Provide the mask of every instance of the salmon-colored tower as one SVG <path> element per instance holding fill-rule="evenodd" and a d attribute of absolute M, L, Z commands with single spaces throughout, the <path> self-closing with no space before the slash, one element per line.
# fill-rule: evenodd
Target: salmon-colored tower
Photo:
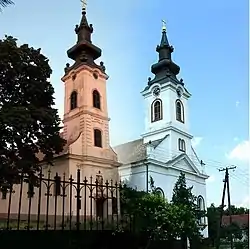
<path fill-rule="evenodd" d="M 83 9 L 80 25 L 76 25 L 75 31 L 77 35 L 77 43 L 67 51 L 68 57 L 75 61 L 72 65 L 67 64 L 65 70 L 65 74 L 62 79 L 65 88 L 64 111 L 64 117 L 63 121 L 64 127 L 63 135 L 70 145 L 80 138 L 78 145 L 73 147 L 69 153 L 82 157 L 82 166 L 89 166 L 106 168 L 110 169 L 118 167 L 117 156 L 110 146 L 109 139 L 109 120 L 107 107 L 106 80 L 108 79 L 103 62 L 98 65 L 94 61 L 101 56 L 101 49 L 93 44 L 91 40 L 91 35 L 93 32 L 93 26 L 88 24 L 86 16 L 86 10 Z"/>

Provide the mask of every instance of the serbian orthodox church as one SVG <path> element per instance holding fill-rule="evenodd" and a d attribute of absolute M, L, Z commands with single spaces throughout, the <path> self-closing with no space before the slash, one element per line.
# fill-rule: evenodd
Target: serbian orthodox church
<path fill-rule="evenodd" d="M 106 81 L 109 78 L 105 72 L 105 67 L 102 61 L 99 66 L 94 61 L 101 56 L 102 50 L 93 44 L 91 38 L 93 31 L 93 25 L 88 23 L 86 16 L 86 9 L 83 8 L 80 24 L 75 26 L 75 32 L 77 36 L 77 43 L 67 51 L 68 57 L 73 60 L 72 66 L 67 62 L 62 79 L 64 87 L 64 104 L 63 131 L 61 135 L 67 142 L 66 146 L 62 152 L 54 157 L 53 168 L 43 163 L 43 155 L 39 153 L 43 174 L 42 189 L 40 194 L 38 189 L 26 184 L 15 186 L 11 198 L 11 205 L 9 213 L 17 217 L 19 213 L 24 214 L 30 213 L 33 218 L 37 218 L 38 208 L 41 216 L 46 216 L 47 213 L 53 217 L 53 215 L 76 215 L 76 209 L 80 210 L 80 215 L 102 216 L 106 207 L 112 206 L 112 202 L 115 197 L 115 193 L 112 194 L 112 199 L 109 195 L 104 198 L 98 199 L 99 190 L 94 192 L 92 187 L 96 182 L 97 178 L 100 185 L 110 180 L 114 183 L 119 180 L 118 169 L 119 165 L 116 154 L 110 146 L 109 135 L 109 120 L 107 104 Z M 64 179 L 76 181 L 78 178 L 81 183 L 89 184 L 81 186 L 81 204 L 75 202 L 76 191 L 73 186 L 72 192 L 70 195 L 70 187 L 65 186 L 65 192 L 63 196 L 67 196 L 67 198 L 62 197 L 62 188 L 63 184 L 59 182 Z M 9 194 L 4 193 L 0 202 L 0 214 L 8 214 L 9 200 Z M 48 179 L 53 180 L 56 175 L 59 188 L 55 185 L 48 189 Z M 76 175 L 80 168 L 80 174 Z M 85 206 L 85 208 L 79 208 Z"/>
<path fill-rule="evenodd" d="M 154 75 L 153 79 L 149 78 L 147 84 L 141 93 L 144 99 L 146 111 L 145 120 L 145 129 L 140 139 L 116 146 L 114 149 L 118 156 L 118 161 L 123 164 L 119 168 L 119 174 L 122 180 L 131 186 L 141 190 L 149 191 L 149 179 L 152 177 L 159 193 L 163 195 L 167 200 L 171 201 L 174 186 L 181 172 L 185 173 L 188 186 L 193 186 L 193 194 L 197 196 L 199 209 L 206 210 L 206 180 L 208 177 L 205 172 L 204 164 L 198 157 L 194 149 L 191 144 L 192 136 L 189 131 L 189 115 L 188 102 L 191 95 L 184 84 L 183 80 L 176 78 L 180 71 L 180 67 L 172 61 L 172 55 L 174 48 L 170 45 L 167 37 L 165 24 L 163 24 L 161 43 L 156 48 L 159 60 L 151 66 L 151 71 Z M 206 225 L 206 219 L 204 218 L 199 221 L 201 226 Z M 207 237 L 207 228 L 203 232 Z"/>

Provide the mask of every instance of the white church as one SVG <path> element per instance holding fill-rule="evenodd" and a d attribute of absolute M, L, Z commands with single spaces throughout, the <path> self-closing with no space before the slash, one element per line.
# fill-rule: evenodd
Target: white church
<path fill-rule="evenodd" d="M 174 49 L 169 43 L 166 32 L 166 27 L 163 26 L 161 42 L 156 49 L 159 55 L 159 61 L 151 66 L 151 72 L 155 75 L 153 79 L 149 78 L 147 85 L 141 93 L 144 98 L 146 111 L 145 116 L 145 130 L 139 139 L 114 147 L 114 150 L 117 154 L 118 160 L 122 165 L 118 167 L 121 180 L 126 182 L 130 186 L 140 190 L 148 191 L 150 187 L 149 182 L 150 177 L 152 177 L 159 192 L 169 201 L 172 199 L 172 194 L 174 186 L 179 176 L 181 171 L 185 174 L 188 186 L 193 186 L 193 194 L 198 197 L 198 205 L 202 210 L 206 209 L 206 180 L 208 176 L 205 172 L 204 163 L 200 160 L 191 144 L 192 136 L 189 132 L 189 118 L 188 101 L 191 95 L 184 85 L 183 80 L 176 79 L 181 68 L 172 61 L 171 55 Z M 200 221 L 201 225 L 206 225 L 206 220 L 205 218 Z M 207 227 L 203 232 L 204 237 L 208 236 Z"/>

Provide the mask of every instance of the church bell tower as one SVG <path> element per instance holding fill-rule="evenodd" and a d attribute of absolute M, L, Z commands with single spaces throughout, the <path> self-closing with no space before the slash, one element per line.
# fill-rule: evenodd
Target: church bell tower
<path fill-rule="evenodd" d="M 103 62 L 98 65 L 94 61 L 101 57 L 102 50 L 92 43 L 93 24 L 88 24 L 86 14 L 86 4 L 84 4 L 82 10 L 82 15 L 80 24 L 75 26 L 75 32 L 77 36 L 77 43 L 67 51 L 68 57 L 73 60 L 73 64 L 66 63 L 65 73 L 62 79 L 64 83 L 65 94 L 64 99 L 64 116 L 63 121 L 64 127 L 63 136 L 69 142 L 77 140 L 81 134 L 81 144 L 78 148 L 77 154 L 88 158 L 92 157 L 99 160 L 111 160 L 109 164 L 117 160 L 115 154 L 111 148 L 109 142 L 109 120 L 107 107 L 106 80 L 108 79 Z"/>
<path fill-rule="evenodd" d="M 168 140 L 168 145 L 166 148 L 166 153 L 172 155 L 171 157 L 178 154 L 180 152 L 184 152 L 189 153 L 191 150 L 191 143 L 192 135 L 189 134 L 188 100 L 191 95 L 186 88 L 182 79 L 178 79 L 177 76 L 180 72 L 180 68 L 172 59 L 172 55 L 174 48 L 170 44 L 167 37 L 165 22 L 163 20 L 162 35 L 160 44 L 156 48 L 158 55 L 158 62 L 151 66 L 151 71 L 154 75 L 154 79 L 148 78 L 148 84 L 142 92 L 145 102 L 145 107 L 146 111 L 145 118 L 145 130 L 143 135 L 144 143 L 152 142 L 156 140 L 163 139 Z"/>

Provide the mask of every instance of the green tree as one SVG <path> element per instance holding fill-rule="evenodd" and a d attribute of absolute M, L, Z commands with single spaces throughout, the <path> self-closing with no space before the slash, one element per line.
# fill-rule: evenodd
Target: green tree
<path fill-rule="evenodd" d="M 220 224 L 218 224 L 220 217 L 220 208 L 215 206 L 214 204 L 211 204 L 211 206 L 207 208 L 208 227 L 208 232 L 209 238 L 212 244 L 212 246 L 215 246 L 217 236 L 218 226 Z"/>
<path fill-rule="evenodd" d="M 60 119 L 57 112 L 57 109 L 53 108 L 54 104 L 54 90 L 51 84 L 48 80 L 52 72 L 47 59 L 41 52 L 40 49 L 35 49 L 26 44 L 19 46 L 17 44 L 17 39 L 7 35 L 4 40 L 0 40 L 0 135 L 0 186 L 8 186 L 12 183 L 18 183 L 20 179 L 20 173 L 27 175 L 35 184 L 36 174 L 39 169 L 39 163 L 38 152 L 44 155 L 43 159 L 50 163 L 52 162 L 53 155 L 61 152 L 66 141 L 60 137 L 59 133 L 60 129 Z"/>
<path fill-rule="evenodd" d="M 218 231 L 220 218 L 220 214 L 221 210 L 220 207 L 216 207 L 213 203 L 207 208 L 208 226 L 208 234 L 212 245 L 214 246 L 217 238 Z M 220 234 L 220 237 L 224 239 L 229 242 L 229 238 L 231 231 L 233 236 L 236 239 L 241 239 L 243 235 L 243 234 L 247 234 L 244 229 L 245 228 L 240 228 L 237 224 L 233 223 L 232 225 L 227 227 L 223 226 L 222 226 Z M 233 205 L 231 205 L 231 214 L 234 215 L 248 214 L 249 212 L 250 211 L 246 208 L 242 207 L 237 207 Z M 241 242 L 237 243 L 238 246 L 242 246 L 247 243 L 248 239 L 248 236 L 245 236 L 246 240 L 246 242 Z M 229 215 L 229 210 L 228 208 L 224 210 L 223 211 L 223 215 Z"/>
<path fill-rule="evenodd" d="M 228 241 L 230 241 L 230 234 L 232 234 L 233 238 L 237 240 L 241 240 L 243 237 L 243 232 L 242 230 L 237 223 L 232 223 L 232 224 L 228 226 L 223 228 L 222 231 L 221 237 L 225 238 Z"/>
<path fill-rule="evenodd" d="M 203 216 L 205 215 L 205 212 L 199 210 L 196 202 L 197 198 L 197 197 L 192 194 L 192 188 L 194 187 L 187 187 L 185 175 L 182 171 L 175 185 L 173 190 L 172 203 L 177 206 L 182 207 L 182 209 L 186 212 L 182 212 L 180 217 L 183 221 L 183 227 L 180 233 L 180 236 L 183 242 L 183 247 L 186 246 L 187 237 L 188 239 L 197 241 L 201 238 L 201 234 L 200 232 L 201 228 L 198 224 L 198 220 Z"/>
<path fill-rule="evenodd" d="M 190 206 L 185 204 L 185 202 L 172 203 L 168 203 L 157 191 L 154 185 L 154 182 L 152 178 L 150 178 L 150 191 L 147 193 L 143 191 L 137 191 L 134 189 L 124 186 L 121 191 L 121 209 L 126 211 L 122 213 L 128 212 L 133 218 L 134 231 L 141 233 L 142 232 L 147 234 L 147 241 L 146 248 L 150 246 L 151 241 L 161 240 L 166 239 L 171 243 L 184 234 L 188 231 L 193 236 L 196 232 L 198 237 L 197 220 L 196 215 L 190 215 Z"/>
<path fill-rule="evenodd" d="M 231 205 L 231 214 L 234 215 L 248 214 L 249 213 L 249 209 L 248 208 L 240 207 L 236 207 L 235 205 Z M 227 208 L 227 209 L 223 211 L 223 215 L 229 215 L 229 208 Z"/>

